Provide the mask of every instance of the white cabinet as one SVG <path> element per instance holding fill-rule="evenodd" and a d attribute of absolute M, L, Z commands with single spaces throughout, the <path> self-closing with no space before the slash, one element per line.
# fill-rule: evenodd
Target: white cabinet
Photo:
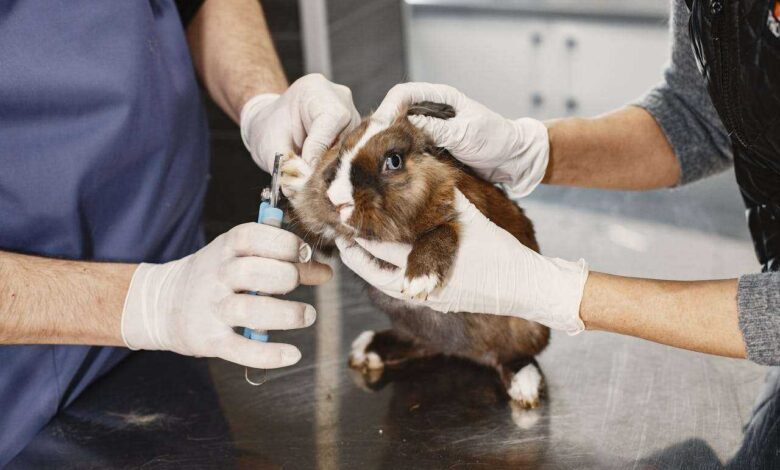
<path fill-rule="evenodd" d="M 505 116 L 547 118 L 569 115 L 594 115 L 616 108 L 637 98 L 661 79 L 662 69 L 669 56 L 669 34 L 663 21 L 640 21 L 628 19 L 545 15 L 505 11 L 449 9 L 445 6 L 420 8 L 405 5 L 405 53 L 410 80 L 451 84 Z"/>

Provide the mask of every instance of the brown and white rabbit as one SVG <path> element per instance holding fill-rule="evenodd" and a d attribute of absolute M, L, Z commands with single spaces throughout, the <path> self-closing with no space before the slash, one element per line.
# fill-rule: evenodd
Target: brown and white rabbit
<path fill-rule="evenodd" d="M 500 189 L 477 176 L 443 149 L 435 147 L 426 135 L 408 121 L 407 115 L 425 115 L 446 119 L 455 116 L 453 107 L 425 101 L 411 106 L 390 124 L 366 118 L 359 127 L 345 135 L 310 169 L 298 156 L 287 157 L 281 167 L 282 187 L 292 206 L 288 214 L 291 224 L 308 242 L 329 254 L 334 248 L 334 237 L 361 238 L 412 244 L 405 275 L 404 292 L 410 298 L 423 298 L 445 282 L 458 247 L 459 226 L 454 203 L 454 192 L 456 187 L 487 217 L 533 250 L 538 250 L 531 221 Z M 410 359 L 441 354 L 463 357 L 494 368 L 498 371 L 510 397 L 526 408 L 538 406 L 544 379 L 534 358 L 549 343 L 548 327 L 519 318 L 469 313 L 441 313 L 413 303 L 388 296 L 371 287 L 368 292 L 373 303 L 391 318 L 392 328 L 382 332 L 365 331 L 354 340 L 349 360 L 350 366 L 365 372 L 398 365 Z"/>

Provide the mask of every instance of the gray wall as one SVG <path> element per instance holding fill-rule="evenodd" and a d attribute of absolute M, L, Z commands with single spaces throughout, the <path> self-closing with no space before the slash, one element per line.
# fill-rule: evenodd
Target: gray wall
<path fill-rule="evenodd" d="M 346 85 L 352 90 L 355 103 L 359 111 L 364 114 L 377 106 L 389 88 L 405 79 L 401 18 L 401 0 L 327 0 L 327 11 L 333 81 Z"/>

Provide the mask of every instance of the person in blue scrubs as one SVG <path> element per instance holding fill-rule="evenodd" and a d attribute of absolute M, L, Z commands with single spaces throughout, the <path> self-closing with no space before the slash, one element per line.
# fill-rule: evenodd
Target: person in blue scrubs
<path fill-rule="evenodd" d="M 242 224 L 205 247 L 199 223 L 208 179 L 207 128 L 196 75 L 219 106 L 242 126 L 242 135 L 256 162 L 267 171 L 274 152 L 296 152 L 313 162 L 341 133 L 359 120 L 348 90 L 317 75 L 307 76 L 288 86 L 272 44 L 261 8 L 256 0 L 206 0 L 186 28 L 173 0 L 114 2 L 10 0 L 0 6 L 0 468 L 11 459 L 61 409 L 67 406 L 92 382 L 124 357 L 129 348 L 168 350 L 195 356 L 219 357 L 247 366 L 269 368 L 295 364 L 301 355 L 292 345 L 252 342 L 232 332 L 237 325 L 261 329 L 300 328 L 312 324 L 316 315 L 312 306 L 272 298 L 303 283 L 322 283 L 330 277 L 329 267 L 313 263 L 298 263 L 302 241 L 288 232 L 256 224 Z M 263 297 L 242 294 L 249 290 L 272 295 Z"/>

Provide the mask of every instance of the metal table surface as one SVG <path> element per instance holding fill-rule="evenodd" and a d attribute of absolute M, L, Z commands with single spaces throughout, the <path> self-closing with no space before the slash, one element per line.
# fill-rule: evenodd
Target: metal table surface
<path fill-rule="evenodd" d="M 361 284 L 349 273 L 338 269 L 337 279 L 324 287 L 298 290 L 293 297 L 316 303 L 320 317 L 315 327 L 306 330 L 276 333 L 274 338 L 298 344 L 304 355 L 299 366 L 270 372 L 268 383 L 256 388 L 245 384 L 242 368 L 222 361 L 188 358 L 157 352 L 136 353 L 93 386 L 52 422 L 8 468 L 665 468 L 712 468 L 757 466 L 745 457 L 760 457 L 763 466 L 774 465 L 780 446 L 777 394 L 764 400 L 764 427 L 743 433 L 768 369 L 748 362 L 703 355 L 604 333 L 589 332 L 573 337 L 555 333 L 550 347 L 538 358 L 549 386 L 541 407 L 534 410 L 518 410 L 509 403 L 494 372 L 464 361 L 442 358 L 427 359 L 369 378 L 353 372 L 345 365 L 349 344 L 362 330 L 384 328 L 388 321 L 369 304 Z M 580 211 L 533 200 L 525 204 L 536 224 L 544 252 L 565 257 L 585 256 L 595 270 L 673 278 L 721 277 L 755 269 L 750 245 L 745 240 L 686 228 L 684 224 L 642 222 L 600 212 Z"/>

